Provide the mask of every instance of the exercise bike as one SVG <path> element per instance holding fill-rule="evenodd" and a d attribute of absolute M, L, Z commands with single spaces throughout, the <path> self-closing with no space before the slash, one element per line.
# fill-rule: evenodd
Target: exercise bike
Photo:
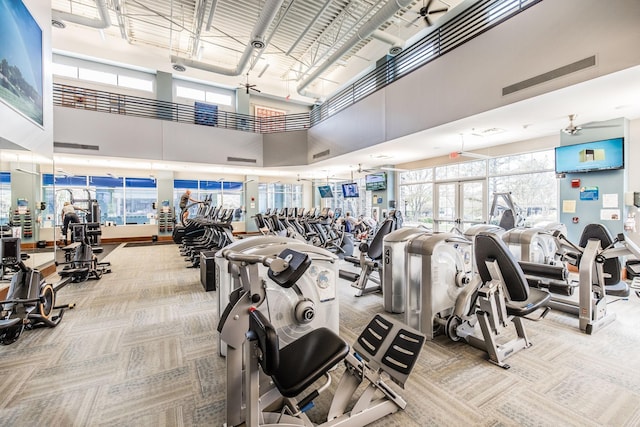
<path fill-rule="evenodd" d="M 277 331 L 266 316 L 255 308 L 264 302 L 264 291 L 258 272 L 258 263 L 268 267 L 268 276 L 281 287 L 292 287 L 311 264 L 309 255 L 286 248 L 276 258 L 224 250 L 224 257 L 238 267 L 242 286 L 231 293 L 230 300 L 222 316 L 218 329 L 227 345 L 227 370 L 240 377 L 244 376 L 242 412 L 233 419 L 227 419 L 227 425 L 267 426 L 272 425 L 298 425 L 313 426 L 306 412 L 315 405 L 312 401 L 331 385 L 330 369 L 343 360 L 346 368 L 335 392 L 323 426 L 363 426 L 406 407 L 406 401 L 383 380 L 384 375 L 403 387 L 416 362 L 425 339 L 424 335 L 401 323 L 377 314 L 354 343 L 351 352 L 348 344 L 328 328 L 317 328 L 280 349 Z M 327 381 L 301 399 L 296 398 L 323 376 Z M 270 377 L 265 386 L 261 386 L 260 371 Z M 346 410 L 354 395 L 359 396 L 351 410 Z M 236 396 L 227 391 L 227 405 L 238 405 L 228 401 Z M 364 386 L 360 394 L 356 394 L 360 384 Z"/>
<path fill-rule="evenodd" d="M 4 266 L 16 266 L 17 271 L 12 277 L 6 300 L 0 301 L 0 344 L 7 345 L 16 342 L 25 329 L 31 329 L 41 326 L 54 327 L 58 325 L 63 317 L 64 309 L 73 308 L 75 304 L 68 304 L 60 306 L 55 306 L 56 294 L 59 289 L 69 282 L 64 280 L 54 285 L 45 282 L 40 271 L 26 266 L 20 258 L 20 238 L 9 237 L 0 239 L 0 257 Z M 53 315 L 53 310 L 59 310 L 58 314 Z"/>
<path fill-rule="evenodd" d="M 63 265 L 63 269 L 58 272 L 59 276 L 63 278 L 70 277 L 72 282 L 83 282 L 90 278 L 97 280 L 101 278 L 103 274 L 111 272 L 111 266 L 110 262 L 98 262 L 97 258 L 86 234 L 86 224 L 81 223 L 79 224 L 73 224 L 71 228 L 72 233 L 72 243 L 62 248 L 65 254 L 65 262 L 60 262 L 56 261 L 56 266 Z"/>

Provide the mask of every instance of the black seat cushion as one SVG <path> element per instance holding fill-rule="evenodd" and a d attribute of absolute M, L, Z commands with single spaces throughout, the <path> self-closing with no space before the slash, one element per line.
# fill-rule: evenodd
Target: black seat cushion
<path fill-rule="evenodd" d="M 514 228 L 515 228 L 515 219 L 513 211 L 510 209 L 506 209 L 503 213 L 499 222 L 499 226 L 505 229 L 506 230 L 510 230 Z"/>
<path fill-rule="evenodd" d="M 280 350 L 278 368 L 272 373 L 272 378 L 280 393 L 286 397 L 295 397 L 329 370 L 346 356 L 349 350 L 348 344 L 331 330 L 323 327 L 314 330 L 289 344 Z"/>
<path fill-rule="evenodd" d="M 545 307 L 550 298 L 549 292 L 531 287 L 529 290 L 529 297 L 524 301 L 507 301 L 506 304 L 507 314 L 517 316 L 525 316 L 542 307 Z"/>

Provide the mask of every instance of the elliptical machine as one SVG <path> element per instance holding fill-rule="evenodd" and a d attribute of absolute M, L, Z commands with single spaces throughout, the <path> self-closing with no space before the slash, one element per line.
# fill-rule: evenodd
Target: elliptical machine
<path fill-rule="evenodd" d="M 111 266 L 110 262 L 99 262 L 88 239 L 86 232 L 86 223 L 72 224 L 72 243 L 64 247 L 65 257 L 65 261 L 61 263 L 56 261 L 56 266 L 60 265 L 64 265 L 63 269 L 57 273 L 64 278 L 70 277 L 72 282 L 83 282 L 90 278 L 97 280 L 101 278 L 103 274 L 111 272 Z"/>
<path fill-rule="evenodd" d="M 12 277 L 6 300 L 0 301 L 0 344 L 5 345 L 11 344 L 18 340 L 24 329 L 31 329 L 41 326 L 54 327 L 58 325 L 62 319 L 65 308 L 73 308 L 75 304 L 68 304 L 60 306 L 55 306 L 56 292 L 69 281 L 62 281 L 54 286 L 45 282 L 40 271 L 28 267 L 22 262 L 20 254 L 20 239 L 12 237 L 0 238 L 0 256 L 3 265 L 9 265 L 17 267 L 17 271 Z M 59 310 L 58 315 L 52 315 L 55 309 Z"/>

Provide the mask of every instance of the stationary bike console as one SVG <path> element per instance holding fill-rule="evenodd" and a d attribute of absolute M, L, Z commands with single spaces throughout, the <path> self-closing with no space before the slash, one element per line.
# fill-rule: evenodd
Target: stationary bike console
<path fill-rule="evenodd" d="M 277 272 L 270 267 L 268 271 L 268 277 L 280 286 L 284 288 L 290 288 L 299 280 L 311 264 L 311 260 L 308 254 L 299 252 L 289 249 L 284 249 L 277 257 L 287 262 L 287 266 L 284 270 Z"/>

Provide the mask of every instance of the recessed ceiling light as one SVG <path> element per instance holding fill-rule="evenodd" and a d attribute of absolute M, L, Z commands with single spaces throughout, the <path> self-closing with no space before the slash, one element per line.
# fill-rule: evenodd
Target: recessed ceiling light
<path fill-rule="evenodd" d="M 52 18 L 51 23 L 54 28 L 62 29 L 66 28 L 66 24 L 63 22 Z"/>

